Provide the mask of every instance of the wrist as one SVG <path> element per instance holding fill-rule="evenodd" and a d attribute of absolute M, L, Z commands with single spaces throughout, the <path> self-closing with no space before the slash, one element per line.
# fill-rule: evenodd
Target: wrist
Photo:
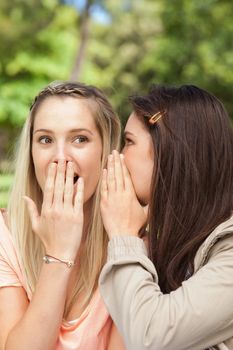
<path fill-rule="evenodd" d="M 45 264 L 51 264 L 55 263 L 55 264 L 59 263 L 57 264 L 62 264 L 66 266 L 68 268 L 72 268 L 75 264 L 76 266 L 76 262 L 74 260 L 68 259 L 61 259 L 57 257 L 47 254 L 46 253 L 44 257 L 43 258 L 43 262 L 44 260 Z"/>
<path fill-rule="evenodd" d="M 58 259 L 68 261 L 75 261 L 77 256 L 78 250 L 76 251 L 69 249 L 62 249 L 56 248 L 50 249 L 52 248 L 48 247 L 45 246 L 44 252 L 46 253 L 43 255 L 46 255 L 57 258 Z"/>
<path fill-rule="evenodd" d="M 117 236 L 132 236 L 137 237 L 139 236 L 139 232 L 138 231 L 126 230 L 122 230 L 118 229 L 120 230 L 109 231 L 108 233 L 109 239 L 110 239 Z"/>

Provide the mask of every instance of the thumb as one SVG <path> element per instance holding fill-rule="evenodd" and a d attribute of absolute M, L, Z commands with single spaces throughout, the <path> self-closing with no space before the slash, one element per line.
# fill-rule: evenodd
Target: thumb
<path fill-rule="evenodd" d="M 35 229 L 36 229 L 39 216 L 39 215 L 36 204 L 34 202 L 32 199 L 26 196 L 23 196 L 23 198 L 26 203 L 27 208 L 29 213 L 29 215 L 31 222 L 33 230 L 35 231 Z"/>

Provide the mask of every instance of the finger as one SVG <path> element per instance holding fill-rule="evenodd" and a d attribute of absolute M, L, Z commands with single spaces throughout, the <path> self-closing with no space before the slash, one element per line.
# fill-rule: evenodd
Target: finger
<path fill-rule="evenodd" d="M 57 171 L 55 180 L 54 191 L 54 198 L 53 203 L 55 207 L 61 207 L 63 204 L 64 191 L 65 177 L 66 165 L 66 161 L 64 160 L 60 160 L 59 162 L 58 160 Z"/>
<path fill-rule="evenodd" d="M 124 184 L 125 188 L 132 189 L 134 189 L 132 182 L 131 177 L 125 163 L 124 159 L 124 155 L 122 154 L 120 154 L 121 163 L 122 169 L 124 180 Z"/>
<path fill-rule="evenodd" d="M 122 168 L 119 152 L 118 153 L 115 149 L 113 152 L 114 158 L 114 171 L 115 175 L 116 189 L 120 191 L 122 191 L 124 188 L 124 182 Z"/>
<path fill-rule="evenodd" d="M 33 230 L 36 230 L 39 216 L 38 210 L 36 205 L 32 199 L 26 196 L 23 196 L 24 201 L 25 200 L 31 222 Z"/>
<path fill-rule="evenodd" d="M 81 176 L 78 180 L 77 185 L 77 191 L 75 197 L 74 205 L 75 211 L 80 213 L 81 210 L 81 212 L 83 211 L 84 193 L 84 180 Z"/>
<path fill-rule="evenodd" d="M 68 162 L 66 170 L 66 176 L 64 190 L 64 207 L 70 207 L 72 206 L 74 190 L 74 173 L 73 164 L 72 162 Z"/>
<path fill-rule="evenodd" d="M 48 172 L 45 184 L 44 192 L 43 197 L 44 195 L 43 201 L 42 210 L 45 208 L 49 208 L 52 206 L 54 193 L 54 187 L 55 179 L 57 168 L 57 164 L 55 163 L 51 163 L 48 168 Z"/>
<path fill-rule="evenodd" d="M 112 154 L 108 156 L 107 173 L 107 183 L 108 191 L 115 191 L 116 188 L 115 183 L 115 178 L 114 163 L 114 159 Z"/>
<path fill-rule="evenodd" d="M 101 195 L 102 199 L 107 199 L 108 195 L 107 179 L 107 169 L 103 169 L 102 177 L 101 186 Z"/>

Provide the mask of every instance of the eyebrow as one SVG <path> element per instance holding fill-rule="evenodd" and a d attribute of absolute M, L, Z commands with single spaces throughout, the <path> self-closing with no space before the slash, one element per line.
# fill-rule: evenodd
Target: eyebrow
<path fill-rule="evenodd" d="M 89 129 L 83 128 L 78 128 L 76 129 L 72 129 L 67 132 L 72 133 L 82 132 L 84 131 L 89 133 L 89 134 L 93 135 L 93 134 Z M 53 134 L 53 130 L 47 129 L 38 129 L 34 131 L 33 134 L 35 134 L 39 132 L 43 132 Z"/>
<path fill-rule="evenodd" d="M 136 136 L 134 134 L 128 131 L 125 131 L 124 134 L 124 136 L 131 135 L 132 136 Z"/>

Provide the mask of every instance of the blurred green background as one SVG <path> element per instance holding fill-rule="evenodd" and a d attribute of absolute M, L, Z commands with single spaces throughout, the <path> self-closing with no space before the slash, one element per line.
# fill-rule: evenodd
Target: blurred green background
<path fill-rule="evenodd" d="M 29 106 L 33 98 L 42 87 L 54 80 L 77 80 L 100 87 L 106 92 L 123 122 L 129 113 L 130 108 L 126 96 L 139 92 L 146 92 L 151 83 L 166 83 L 170 84 L 191 83 L 204 88 L 215 94 L 225 105 L 232 118 L 233 112 L 232 90 L 233 82 L 233 49 L 232 45 L 233 31 L 233 8 L 231 0 L 101 0 L 97 1 L 79 0 L 1 0 L 0 7 L 0 207 L 6 206 L 9 186 L 12 180 L 13 166 L 11 162 L 14 144 L 28 112 Z"/>

